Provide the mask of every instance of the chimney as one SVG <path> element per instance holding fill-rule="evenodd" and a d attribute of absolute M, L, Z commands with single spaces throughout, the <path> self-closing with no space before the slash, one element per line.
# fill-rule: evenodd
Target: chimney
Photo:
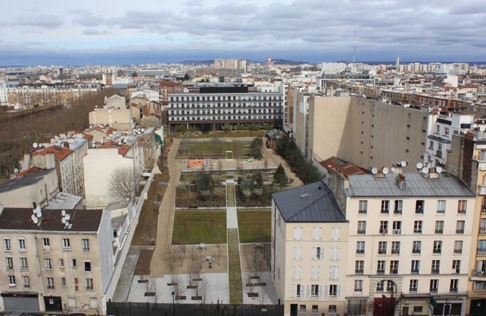
<path fill-rule="evenodd" d="M 397 174 L 396 179 L 397 186 L 402 190 L 406 189 L 407 187 L 406 179 L 404 175 L 402 173 L 398 173 L 400 174 Z"/>

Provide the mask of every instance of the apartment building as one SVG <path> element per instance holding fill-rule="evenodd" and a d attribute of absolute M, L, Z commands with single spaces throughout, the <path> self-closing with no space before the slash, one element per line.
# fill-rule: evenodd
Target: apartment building
<path fill-rule="evenodd" d="M 271 124 L 277 126 L 281 126 L 282 118 L 282 93 L 274 92 L 251 92 L 247 86 L 206 86 L 198 87 L 195 92 L 181 93 L 174 93 L 170 94 L 168 112 L 169 131 L 173 131 L 177 125 L 182 125 L 188 128 L 193 127 L 203 131 L 212 130 L 219 130 L 225 125 L 248 124 Z"/>
<path fill-rule="evenodd" d="M 0 250 L 3 263 L 0 267 L 0 289 L 1 293 L 0 310 L 9 311 L 62 313 L 79 312 L 90 314 L 105 314 L 106 299 L 105 293 L 109 289 L 114 267 L 112 244 L 113 236 L 109 213 L 101 210 L 90 210 L 88 216 L 80 211 L 44 210 L 28 208 L 0 208 L 0 237 L 2 244 Z"/>
<path fill-rule="evenodd" d="M 346 218 L 349 222 L 346 289 L 346 296 L 348 300 L 348 314 L 359 315 L 369 314 L 380 315 L 398 313 L 404 315 L 465 315 L 469 275 L 470 251 L 473 240 L 472 230 L 474 225 L 475 194 L 457 178 L 446 174 L 393 173 L 387 174 L 379 173 L 375 175 L 350 175 L 346 181 Z"/>
<path fill-rule="evenodd" d="M 345 314 L 345 288 L 346 272 L 344 268 L 346 263 L 348 226 L 344 213 L 337 204 L 332 193 L 322 181 L 273 194 L 272 207 L 272 229 L 271 248 L 272 254 L 271 265 L 272 277 L 278 298 L 285 306 L 285 315 Z"/>
<path fill-rule="evenodd" d="M 471 131 L 464 135 L 456 134 L 452 136 L 451 150 L 449 156 L 446 167 L 449 172 L 459 177 L 477 194 L 476 201 L 476 207 L 474 217 L 474 225 L 472 229 L 473 238 L 470 259 L 469 272 L 470 270 L 470 281 L 468 287 L 468 305 L 467 314 L 472 315 L 482 315 L 486 301 L 486 133 L 477 131 Z"/>

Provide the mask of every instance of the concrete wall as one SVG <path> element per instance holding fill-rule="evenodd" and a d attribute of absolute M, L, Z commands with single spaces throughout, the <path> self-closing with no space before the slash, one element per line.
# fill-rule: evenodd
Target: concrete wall
<path fill-rule="evenodd" d="M 89 125 L 107 124 L 111 127 L 120 130 L 129 130 L 131 127 L 131 113 L 130 109 L 102 109 L 94 111 L 89 113 Z"/>

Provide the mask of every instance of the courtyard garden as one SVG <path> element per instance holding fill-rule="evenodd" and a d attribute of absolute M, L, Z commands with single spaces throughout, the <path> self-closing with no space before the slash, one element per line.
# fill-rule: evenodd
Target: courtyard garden
<path fill-rule="evenodd" d="M 246 209 L 242 210 L 238 210 L 238 217 L 239 237 L 240 243 L 256 243 L 269 242 L 271 238 L 271 213 L 270 209 Z"/>
<path fill-rule="evenodd" d="M 173 235 L 172 242 L 175 245 L 190 244 L 198 244 L 202 243 L 209 244 L 213 244 L 226 243 L 226 212 L 222 210 L 206 210 L 202 211 L 184 210 L 177 210 L 175 214 Z"/>

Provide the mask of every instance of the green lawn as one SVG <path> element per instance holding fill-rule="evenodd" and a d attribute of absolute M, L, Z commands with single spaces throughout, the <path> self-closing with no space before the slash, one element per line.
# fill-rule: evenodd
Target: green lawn
<path fill-rule="evenodd" d="M 230 304 L 243 304 L 243 298 L 241 270 L 240 256 L 239 251 L 238 242 L 237 229 L 228 229 L 228 239 L 229 280 L 230 300 Z"/>
<path fill-rule="evenodd" d="M 271 212 L 267 210 L 238 210 L 238 223 L 239 231 L 240 243 L 267 242 L 271 241 Z"/>
<path fill-rule="evenodd" d="M 182 244 L 195 244 L 204 243 L 209 244 L 226 243 L 226 215 L 225 211 L 176 211 L 174 220 L 173 239 L 172 243 L 175 245 Z"/>

